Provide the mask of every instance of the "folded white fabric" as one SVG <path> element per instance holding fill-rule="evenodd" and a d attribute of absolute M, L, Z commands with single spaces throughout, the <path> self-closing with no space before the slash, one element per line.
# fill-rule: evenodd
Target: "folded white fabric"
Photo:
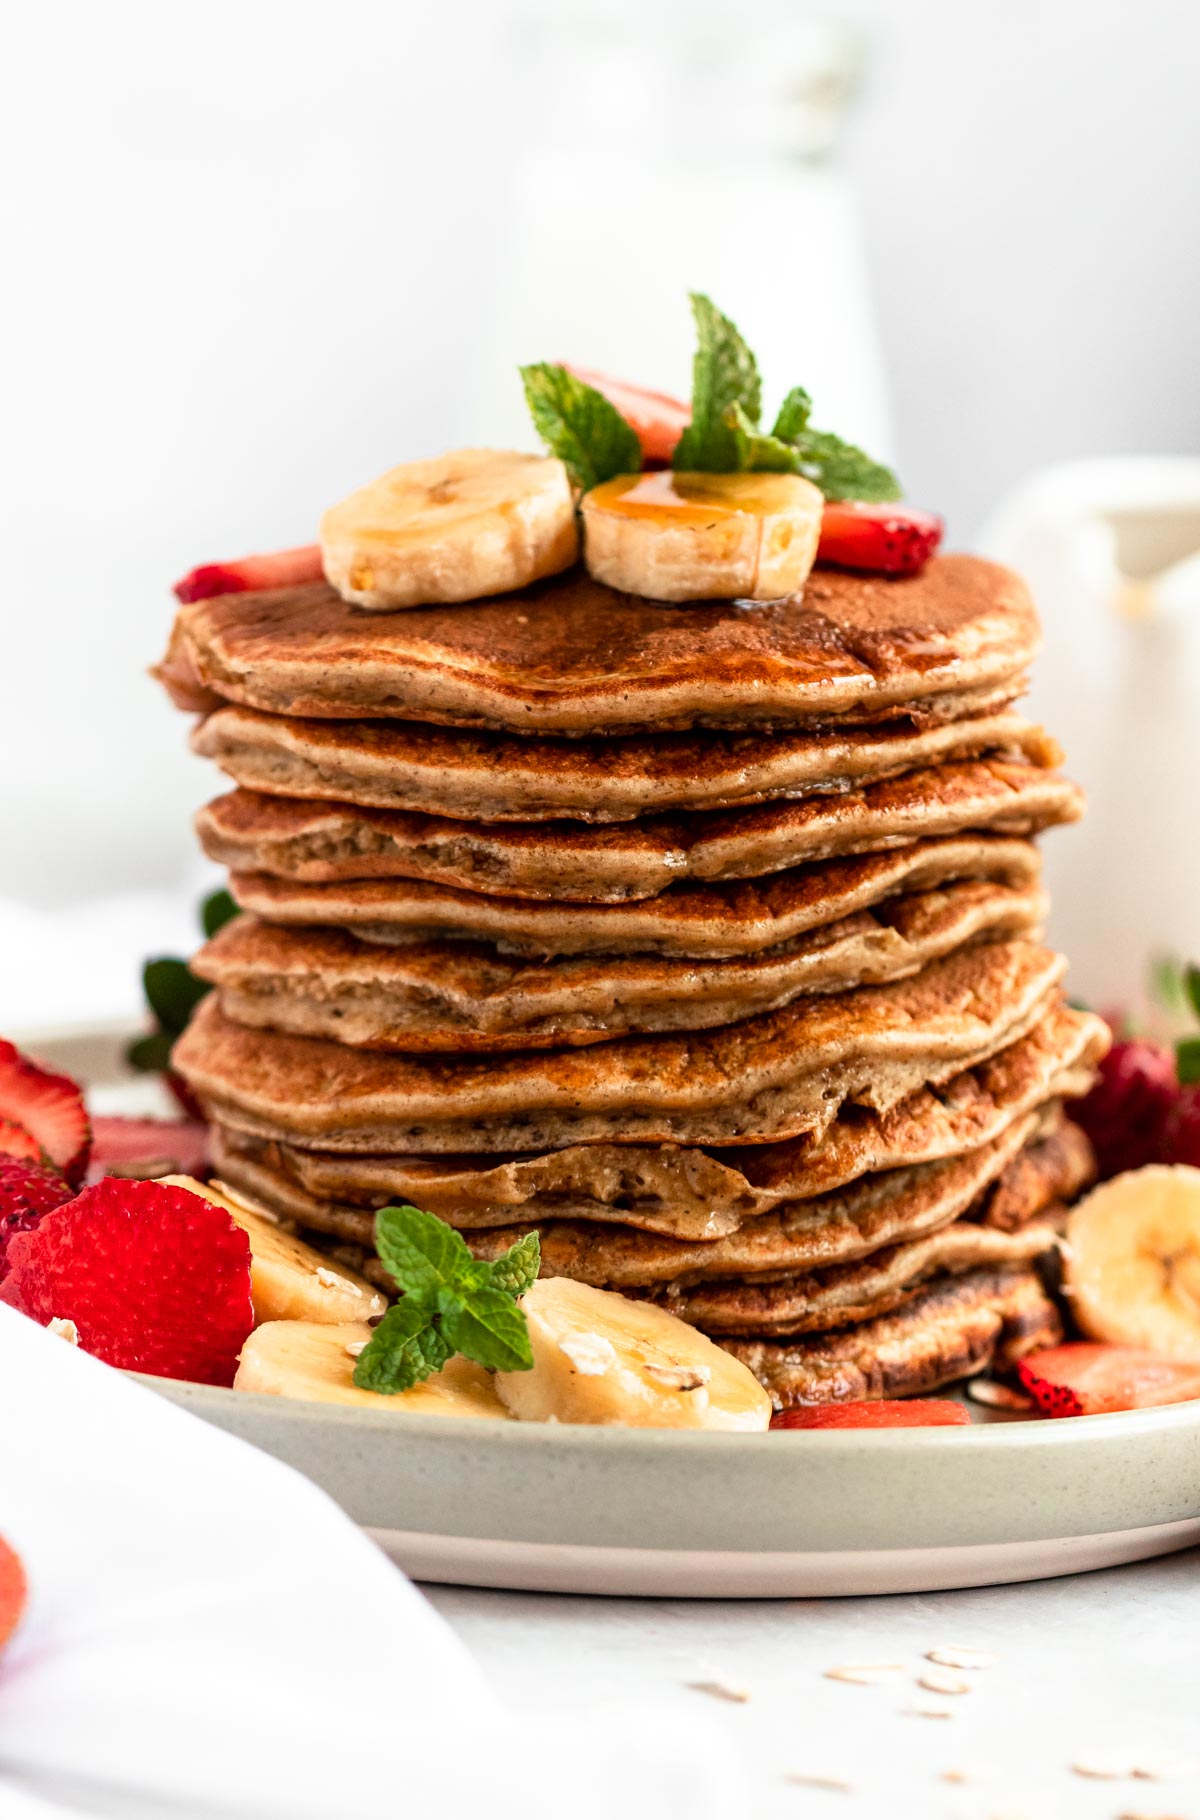
<path fill-rule="evenodd" d="M 432 1607 L 321 1491 L 290 1469 L 185 1412 L 0 1306 L 0 1383 L 3 1387 L 0 1532 L 22 1555 L 30 1579 L 30 1611 L 0 1662 L 0 1815 L 50 1820 L 62 1815 L 152 1816 L 157 1820 L 391 1820 L 398 1815 L 477 1820 L 611 1820 L 687 1813 L 691 1820 L 733 1820 L 746 1809 L 742 1780 L 708 1725 L 643 1724 L 608 1710 L 600 1727 L 547 1725 L 521 1704 L 521 1688 L 493 1689 Z"/>

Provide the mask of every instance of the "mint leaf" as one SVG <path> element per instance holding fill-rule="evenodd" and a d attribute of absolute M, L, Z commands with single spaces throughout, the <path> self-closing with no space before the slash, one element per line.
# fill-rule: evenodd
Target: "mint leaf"
<path fill-rule="evenodd" d="M 1178 1079 L 1180 1086 L 1188 1086 L 1200 1082 L 1200 1035 L 1181 1039 L 1176 1046 L 1176 1062 Z"/>
<path fill-rule="evenodd" d="M 540 1239 L 537 1231 L 532 1231 L 517 1241 L 490 1265 L 490 1285 L 511 1296 L 518 1297 L 524 1294 L 537 1278 L 540 1266 Z"/>
<path fill-rule="evenodd" d="M 510 1295 L 497 1288 L 484 1288 L 475 1292 L 457 1311 L 442 1313 L 439 1323 L 441 1331 L 454 1350 L 490 1369 L 511 1371 L 532 1368 L 533 1358 L 526 1318 Z"/>
<path fill-rule="evenodd" d="M 172 1038 L 181 1034 L 194 1008 L 210 989 L 207 983 L 195 978 L 183 960 L 164 957 L 148 961 L 143 970 L 143 982 L 146 998 L 163 1031 Z"/>
<path fill-rule="evenodd" d="M 201 909 L 201 922 L 204 935 L 208 939 L 212 939 L 221 928 L 238 914 L 238 907 L 229 890 L 221 889 L 211 894 L 203 903 Z"/>
<path fill-rule="evenodd" d="M 140 1072 L 160 1073 L 168 1071 L 173 1040 L 161 1030 L 133 1041 L 127 1048 L 125 1059 L 132 1068 Z"/>
<path fill-rule="evenodd" d="M 390 1395 L 403 1392 L 441 1369 L 453 1351 L 435 1324 L 430 1304 L 419 1296 L 407 1295 L 390 1308 L 379 1323 L 356 1363 L 352 1381 L 360 1388 Z"/>
<path fill-rule="evenodd" d="M 781 405 L 771 432 L 772 436 L 784 441 L 793 441 L 807 428 L 812 410 L 812 400 L 804 387 L 796 386 L 789 391 Z"/>
<path fill-rule="evenodd" d="M 410 1205 L 385 1207 L 376 1214 L 375 1239 L 379 1258 L 404 1294 L 423 1294 L 431 1297 L 445 1288 L 455 1293 L 480 1280 L 480 1267 L 462 1237 L 445 1222 Z"/>
<path fill-rule="evenodd" d="M 616 408 L 601 393 L 556 364 L 540 363 L 520 368 L 527 403 L 537 431 L 553 454 L 563 461 L 575 485 L 585 492 L 618 475 L 640 472 L 642 465 L 641 447 L 636 433 Z"/>
<path fill-rule="evenodd" d="M 691 292 L 691 302 L 699 340 L 693 366 L 692 422 L 683 432 L 672 458 L 673 469 L 723 473 L 739 471 L 737 440 L 724 415 L 734 405 L 739 405 L 752 428 L 758 425 L 761 413 L 761 383 L 755 358 L 734 324 L 703 294 Z"/>
<path fill-rule="evenodd" d="M 867 455 L 858 447 L 831 433 L 805 429 L 792 440 L 799 458 L 798 472 L 815 483 L 829 500 L 891 501 L 900 497 L 902 489 L 893 471 Z"/>
<path fill-rule="evenodd" d="M 725 422 L 733 434 L 737 459 L 737 469 L 741 471 L 768 471 L 798 474 L 800 470 L 800 457 L 796 449 L 776 436 L 754 429 L 740 404 L 733 404 L 725 412 Z"/>
<path fill-rule="evenodd" d="M 1184 971 L 1184 986 L 1187 999 L 1194 1015 L 1200 1019 L 1200 966 L 1189 964 Z"/>

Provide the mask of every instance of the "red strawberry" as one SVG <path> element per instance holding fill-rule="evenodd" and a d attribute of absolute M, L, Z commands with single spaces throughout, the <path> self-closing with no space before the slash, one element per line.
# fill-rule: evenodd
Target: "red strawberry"
<path fill-rule="evenodd" d="M 156 1175 L 174 1174 L 203 1175 L 208 1167 L 208 1128 L 202 1123 L 177 1120 L 132 1118 L 109 1116 L 94 1120 L 91 1165 L 93 1177 L 110 1174 L 131 1175 L 139 1171 Z"/>
<path fill-rule="evenodd" d="M 322 580 L 324 576 L 320 548 L 316 544 L 267 554 L 261 554 L 222 563 L 201 565 L 184 576 L 174 587 L 175 596 L 185 604 L 223 594 L 289 587 Z"/>
<path fill-rule="evenodd" d="M 839 1429 L 941 1427 L 970 1425 L 970 1417 L 964 1405 L 947 1399 L 908 1399 L 847 1402 L 796 1407 L 776 1414 L 771 1421 L 772 1429 Z"/>
<path fill-rule="evenodd" d="M 639 439 L 644 463 L 660 465 L 669 464 L 679 438 L 692 419 L 690 406 L 670 396 L 626 382 L 612 379 L 595 371 L 564 362 L 567 371 L 605 396 L 632 427 Z"/>
<path fill-rule="evenodd" d="M 40 1163 L 44 1154 L 41 1147 L 29 1132 L 23 1126 L 5 1118 L 0 1118 L 0 1152 L 4 1155 Z"/>
<path fill-rule="evenodd" d="M 81 1181 L 86 1168 L 90 1138 L 90 1127 L 81 1091 L 73 1080 L 51 1071 L 20 1054 L 14 1045 L 0 1039 L 0 1118 L 17 1123 L 38 1145 L 41 1152 L 74 1183 Z"/>
<path fill-rule="evenodd" d="M 1070 1417 L 1158 1406 L 1200 1398 L 1200 1361 L 1178 1360 L 1133 1347 L 1077 1341 L 1034 1353 L 1019 1362 L 1017 1371 L 1022 1384 L 1037 1403 L 1042 1414 L 1054 1417 Z"/>
<path fill-rule="evenodd" d="M 115 1366 L 166 1377 L 227 1386 L 232 1383 L 239 1352 L 253 1326 L 249 1240 L 224 1210 L 183 1189 L 154 1182 L 129 1182 L 108 1178 L 85 1190 L 74 1200 L 44 1215 L 35 1230 L 15 1235 L 8 1248 L 9 1272 L 0 1287 L 0 1299 L 43 1325 L 57 1317 L 74 1321 L 82 1349 Z"/>
<path fill-rule="evenodd" d="M 75 1191 L 59 1173 L 40 1164 L 15 1157 L 0 1156 L 0 1281 L 6 1273 L 6 1254 L 9 1241 L 18 1233 L 33 1230 L 46 1213 L 72 1199 Z"/>
<path fill-rule="evenodd" d="M 1160 1153 L 1162 1161 L 1172 1164 L 1185 1164 L 1200 1168 L 1200 1083 L 1194 1083 L 1179 1091 L 1167 1114 L 1163 1128 Z"/>
<path fill-rule="evenodd" d="M 1087 1096 L 1073 1104 L 1070 1114 L 1092 1140 L 1101 1180 L 1161 1159 L 1165 1128 L 1178 1092 L 1175 1065 L 1171 1052 L 1152 1043 L 1138 1040 L 1115 1043 L 1100 1064 L 1096 1082 Z"/>
<path fill-rule="evenodd" d="M 20 1556 L 0 1537 L 0 1650 L 6 1644 L 21 1618 L 26 1604 L 27 1592 L 26 1578 Z"/>
<path fill-rule="evenodd" d="M 844 501 L 827 501 L 824 507 L 817 562 L 892 576 L 914 575 L 921 570 L 940 544 L 945 524 L 939 516 L 902 505 Z"/>

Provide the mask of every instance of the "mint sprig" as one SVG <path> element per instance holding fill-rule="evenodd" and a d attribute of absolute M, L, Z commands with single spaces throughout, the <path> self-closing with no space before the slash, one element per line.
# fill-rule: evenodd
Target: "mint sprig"
<path fill-rule="evenodd" d="M 185 1028 L 197 1004 L 212 988 L 193 974 L 186 961 L 175 957 L 156 957 L 146 962 L 143 969 L 143 988 L 148 1008 L 154 1020 L 154 1030 L 131 1043 L 126 1053 L 128 1064 L 139 1072 L 165 1072 L 169 1070 L 172 1047 Z M 205 938 L 210 939 L 239 912 L 229 891 L 221 889 L 208 896 L 201 905 L 200 920 Z"/>
<path fill-rule="evenodd" d="M 689 294 L 697 331 L 697 348 L 693 364 L 692 423 L 683 431 L 672 458 L 672 467 L 678 470 L 724 473 L 739 471 L 741 465 L 736 434 L 726 416 L 736 406 L 752 429 L 758 425 L 761 412 L 761 384 L 756 359 L 735 325 L 702 293 Z"/>
<path fill-rule="evenodd" d="M 633 428 L 604 395 L 555 363 L 537 363 L 520 368 L 525 394 L 536 429 L 552 453 L 562 460 L 574 484 L 584 492 L 619 474 L 638 473 L 642 466 L 641 446 Z"/>
<path fill-rule="evenodd" d="M 530 1370 L 533 1360 L 527 1322 L 516 1301 L 537 1279 L 541 1249 L 536 1231 L 526 1235 L 490 1264 L 474 1257 L 460 1234 L 441 1220 L 410 1205 L 382 1208 L 375 1218 L 376 1252 L 402 1294 L 381 1320 L 356 1363 L 353 1381 L 358 1387 L 388 1395 L 402 1393 L 440 1370 L 451 1356 L 461 1354 L 490 1370 Z"/>

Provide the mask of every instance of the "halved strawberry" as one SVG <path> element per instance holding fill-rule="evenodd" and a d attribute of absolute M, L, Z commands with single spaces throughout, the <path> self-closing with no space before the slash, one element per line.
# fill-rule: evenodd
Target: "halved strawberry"
<path fill-rule="evenodd" d="M 772 1429 L 836 1429 L 942 1427 L 970 1425 L 970 1416 L 964 1405 L 947 1399 L 915 1399 L 862 1401 L 794 1407 L 774 1415 L 771 1422 Z"/>
<path fill-rule="evenodd" d="M 20 1053 L 11 1042 L 0 1040 L 0 1117 L 19 1126 L 36 1142 L 42 1152 L 71 1182 L 79 1184 L 85 1172 L 90 1141 L 90 1128 L 81 1090 L 72 1079 L 47 1069 Z"/>
<path fill-rule="evenodd" d="M 61 1174 L 39 1162 L 0 1154 L 0 1280 L 5 1275 L 7 1245 L 17 1233 L 33 1230 L 44 1215 L 73 1198 L 76 1192 Z"/>
<path fill-rule="evenodd" d="M 1027 1355 L 1017 1366 L 1018 1377 L 1045 1416 L 1068 1417 L 1130 1410 L 1200 1399 L 1200 1361 L 1177 1360 L 1132 1347 L 1086 1342 L 1073 1342 Z"/>
<path fill-rule="evenodd" d="M 266 554 L 260 554 L 222 563 L 199 565 L 173 586 L 176 597 L 185 604 L 227 593 L 269 590 L 319 581 L 324 578 L 320 546 L 312 545 Z"/>
<path fill-rule="evenodd" d="M 0 1154 L 39 1163 L 43 1156 L 42 1147 L 25 1127 L 8 1118 L 0 1118 Z"/>
<path fill-rule="evenodd" d="M 94 1119 L 91 1164 L 92 1175 L 179 1174 L 202 1176 L 207 1172 L 208 1128 L 202 1122 L 161 1119 L 143 1119 L 110 1116 Z"/>
<path fill-rule="evenodd" d="M 939 516 L 903 505 L 829 500 L 825 505 L 816 562 L 887 575 L 902 576 L 917 574 L 937 549 L 944 533 L 944 522 Z"/>
<path fill-rule="evenodd" d="M 21 1619 L 27 1599 L 27 1582 L 21 1559 L 4 1540 L 0 1537 L 0 1650 L 4 1647 Z"/>
<path fill-rule="evenodd" d="M 567 371 L 605 396 L 628 422 L 638 436 L 644 462 L 659 465 L 668 465 L 681 434 L 691 421 L 691 407 L 676 398 L 563 361 Z"/>

